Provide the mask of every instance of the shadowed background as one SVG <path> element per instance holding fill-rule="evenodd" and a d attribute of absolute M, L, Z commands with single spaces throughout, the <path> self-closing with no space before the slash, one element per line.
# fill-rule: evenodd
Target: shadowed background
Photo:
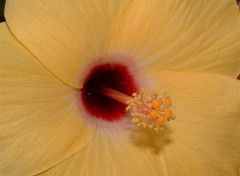
<path fill-rule="evenodd" d="M 5 0 L 0 0 L 0 22 L 1 22 L 5 21 L 4 14 L 4 10 Z"/>

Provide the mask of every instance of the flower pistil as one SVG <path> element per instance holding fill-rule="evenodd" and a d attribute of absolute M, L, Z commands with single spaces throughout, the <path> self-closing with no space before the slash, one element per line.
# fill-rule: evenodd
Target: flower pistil
<path fill-rule="evenodd" d="M 147 127 L 156 131 L 163 129 L 166 121 L 174 120 L 177 117 L 174 113 L 174 106 L 172 105 L 172 101 L 170 97 L 167 93 L 160 95 L 158 91 L 154 90 L 150 93 L 148 93 L 145 89 L 141 89 L 140 93 L 133 93 L 131 97 L 115 90 L 106 87 L 102 87 L 101 90 L 102 94 L 109 97 L 114 99 L 122 103 L 127 105 L 126 110 L 129 114 L 131 118 L 131 122 L 135 124 L 140 127 L 146 128 Z"/>
<path fill-rule="evenodd" d="M 157 90 L 153 90 L 151 94 L 147 93 L 145 89 L 142 89 L 139 94 L 135 93 L 132 94 L 132 96 L 131 100 L 127 101 L 128 107 L 127 105 L 126 111 L 131 111 L 131 114 L 130 112 L 132 118 L 131 122 L 137 124 L 137 126 L 141 126 L 144 128 L 146 127 L 151 128 L 157 131 L 164 128 L 165 121 L 167 121 L 174 120 L 176 117 L 174 113 L 173 114 L 174 109 L 170 96 L 166 93 L 165 93 L 161 96 L 160 96 L 158 91 Z"/>

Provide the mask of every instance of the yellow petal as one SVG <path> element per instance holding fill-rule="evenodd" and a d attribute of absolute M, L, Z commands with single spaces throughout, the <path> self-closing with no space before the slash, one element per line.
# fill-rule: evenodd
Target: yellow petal
<path fill-rule="evenodd" d="M 125 176 L 123 175 L 132 176 L 150 176 L 167 176 L 166 170 L 163 160 L 158 157 L 159 154 L 153 153 L 143 146 L 137 146 L 136 144 L 132 143 L 133 141 L 129 139 L 129 134 L 125 131 L 117 131 L 108 132 L 100 130 L 96 131 L 96 135 L 93 140 L 85 149 L 69 158 L 58 165 L 43 173 L 39 175 L 49 176 L 50 175 L 63 175 L 70 176 L 74 175 L 79 176 L 83 176 L 87 175 L 92 176 Z"/>
<path fill-rule="evenodd" d="M 50 0 L 36 1 L 26 0 L 22 1 L 14 0 L 10 0 L 6 2 L 5 13 L 6 19 L 11 31 L 21 43 L 33 53 L 44 65 L 65 82 L 74 87 L 81 87 L 81 74 L 87 71 L 82 68 L 87 68 L 96 58 L 102 56 L 105 45 L 107 41 L 108 34 L 115 20 L 129 0 L 116 0 L 104 1 L 92 0 L 82 1 L 78 0 L 74 1 L 64 0 Z"/>
<path fill-rule="evenodd" d="M 218 1 L 220 0 L 179 0 L 169 1 L 161 0 L 157 1 L 141 0 L 136 0 L 128 6 L 119 18 L 113 30 L 109 44 L 109 53 L 113 53 L 117 52 L 129 54 L 139 62 L 142 67 L 162 68 L 168 68 L 178 70 L 188 70 L 214 72 L 229 75 L 236 78 L 240 71 L 240 16 L 239 9 L 236 2 L 232 0 Z"/>
<path fill-rule="evenodd" d="M 166 71 L 159 71 L 155 70 L 142 73 L 149 78 L 153 78 L 153 82 L 149 83 L 150 87 L 157 88 L 164 92 L 168 92 L 172 99 L 173 103 L 176 107 L 176 119 L 168 124 L 168 128 L 170 132 L 168 138 L 170 142 L 164 149 L 163 154 L 166 162 L 166 166 L 170 175 L 183 176 L 188 176 L 196 175 L 203 176 L 207 175 L 216 176 L 222 176 L 229 175 L 236 176 L 238 172 L 239 162 L 240 136 L 239 130 L 240 128 L 240 108 L 240 85 L 239 81 L 225 76 L 203 73 L 186 72 Z"/>
<path fill-rule="evenodd" d="M 90 125 L 82 119 L 82 115 L 77 108 L 73 94 L 74 90 L 70 88 L 57 79 L 14 38 L 10 33 L 5 23 L 0 23 L 0 30 L 1 42 L 0 83 L 1 96 L 0 103 L 0 112 L 1 116 L 0 121 L 0 144 L 1 148 L 0 153 L 1 158 L 0 165 L 0 170 L 3 175 L 33 175 L 49 168 L 53 166 L 77 152 L 81 150 L 91 139 L 95 131 L 95 124 Z"/>

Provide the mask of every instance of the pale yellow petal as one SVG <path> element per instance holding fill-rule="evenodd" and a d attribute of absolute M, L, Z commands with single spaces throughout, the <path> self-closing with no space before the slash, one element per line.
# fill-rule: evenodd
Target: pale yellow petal
<path fill-rule="evenodd" d="M 11 31 L 22 44 L 27 48 L 50 70 L 65 82 L 74 87 L 81 87 L 81 74 L 87 71 L 83 68 L 88 68 L 89 64 L 95 59 L 102 56 L 104 48 L 106 44 L 108 35 L 116 19 L 127 4 L 129 0 L 111 0 L 107 1 L 89 0 L 45 0 L 39 1 L 25 0 L 21 1 L 17 0 L 10 0 L 6 2 L 5 13 L 6 19 Z"/>
<path fill-rule="evenodd" d="M 159 137 L 155 138 L 147 133 L 143 130 L 135 135 L 129 134 L 131 141 L 130 146 L 126 140 L 125 133 L 121 131 L 120 139 L 115 130 L 111 135 L 97 131 L 97 135 L 93 141 L 88 145 L 86 149 L 80 152 L 56 166 L 43 173 L 43 175 L 135 175 L 162 175 L 166 174 L 172 176 L 177 175 L 189 176 L 196 175 L 200 176 L 211 175 L 223 176 L 228 175 L 237 175 L 238 167 L 239 133 L 237 133 L 239 129 L 239 94 L 240 89 L 239 84 L 236 80 L 223 76 L 209 74 L 186 72 L 164 71 L 147 71 L 138 76 L 146 76 L 145 83 L 148 88 L 157 88 L 162 92 L 167 91 L 170 95 L 176 108 L 176 113 L 177 117 L 175 121 L 171 122 Z M 161 169 L 162 173 L 158 172 L 157 168 Z M 153 148 L 155 153 L 151 153 Z M 144 160 L 144 166 L 141 165 Z M 155 157 L 159 157 L 158 161 Z M 149 167 L 152 166 L 153 170 Z M 166 166 L 167 172 L 165 170 Z"/>
<path fill-rule="evenodd" d="M 163 161 L 161 158 L 159 153 L 155 153 L 146 148 L 136 145 L 133 141 L 129 136 L 128 131 L 111 131 L 107 132 L 100 129 L 96 132 L 96 135 L 92 142 L 83 150 L 56 166 L 41 174 L 46 176 L 51 175 L 60 175 L 73 176 L 71 175 L 82 176 L 88 175 L 95 176 L 150 176 L 167 176 L 166 169 Z"/>
<path fill-rule="evenodd" d="M 168 71 L 158 71 L 156 70 L 143 73 L 148 79 L 152 78 L 153 82 L 148 84 L 150 87 L 159 89 L 162 92 L 168 92 L 172 99 L 173 103 L 176 108 L 176 119 L 166 124 L 170 132 L 168 138 L 170 142 L 163 150 L 163 154 L 169 174 L 172 176 L 190 176 L 194 175 L 203 176 L 207 175 L 216 176 L 227 176 L 225 175 L 237 176 L 239 166 L 240 132 L 240 81 L 225 76 L 203 73 Z"/>
<path fill-rule="evenodd" d="M 11 35 L 5 23 L 0 23 L 1 48 L 0 77 L 0 111 L 1 115 L 0 122 L 0 154 L 1 158 L 0 165 L 1 174 L 6 175 L 34 175 L 53 166 L 77 152 L 81 150 L 92 138 L 95 131 L 95 125 L 87 123 L 82 117 L 83 116 L 77 108 L 75 97 L 73 95 L 75 90 L 65 85 L 54 76 Z"/>
<path fill-rule="evenodd" d="M 159 0 L 155 1 L 143 0 L 136 0 L 128 6 L 119 18 L 110 37 L 108 53 L 123 53 L 131 55 L 142 67 L 161 68 L 167 68 L 181 70 L 188 70 L 214 72 L 229 75 L 236 78 L 240 71 L 240 17 L 239 8 L 234 0 L 226 0 L 222 1 L 216 0 L 177 0 L 171 1 Z"/>

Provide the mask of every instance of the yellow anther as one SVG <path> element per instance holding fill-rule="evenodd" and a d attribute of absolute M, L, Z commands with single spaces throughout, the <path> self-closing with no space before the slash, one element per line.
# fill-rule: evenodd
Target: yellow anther
<path fill-rule="evenodd" d="M 147 106 L 150 108 L 152 108 L 152 103 L 148 103 Z"/>
<path fill-rule="evenodd" d="M 132 118 L 131 122 L 134 123 L 140 122 L 139 121 L 139 119 L 137 118 Z"/>
<path fill-rule="evenodd" d="M 137 93 L 133 93 L 132 96 L 135 97 L 137 96 Z"/>
<path fill-rule="evenodd" d="M 130 105 L 133 106 L 136 104 L 132 102 L 131 101 Z"/>
<path fill-rule="evenodd" d="M 156 91 L 151 92 L 153 93 L 148 93 L 143 89 L 142 89 L 139 94 L 135 93 L 132 94 L 132 99 L 127 102 L 128 106 L 127 105 L 126 111 L 132 110 L 130 114 L 132 118 L 131 122 L 137 124 L 135 125 L 140 126 L 144 128 L 147 127 L 152 129 L 156 131 L 162 130 L 166 121 L 167 119 L 167 121 L 175 119 L 175 115 L 173 113 L 173 109 L 171 100 L 168 94 L 166 93 L 165 93 L 161 96 L 158 95 L 160 94 Z"/>
<path fill-rule="evenodd" d="M 160 107 L 161 103 L 161 101 L 157 99 L 154 99 L 152 102 L 152 107 L 156 109 Z"/>
<path fill-rule="evenodd" d="M 172 104 L 171 99 L 169 98 L 165 98 L 164 100 L 164 104 L 168 106 L 171 106 Z"/>
<path fill-rule="evenodd" d="M 148 97 L 147 100 L 148 101 L 150 102 L 152 99 L 152 97 Z"/>
<path fill-rule="evenodd" d="M 126 109 L 126 111 L 129 111 L 131 108 L 131 106 L 127 106 Z"/>
<path fill-rule="evenodd" d="M 148 116 L 152 119 L 153 119 L 157 118 L 158 114 L 159 113 L 155 110 L 151 110 L 148 114 Z"/>
<path fill-rule="evenodd" d="M 142 122 L 143 129 L 144 128 L 148 125 L 144 122 Z"/>

